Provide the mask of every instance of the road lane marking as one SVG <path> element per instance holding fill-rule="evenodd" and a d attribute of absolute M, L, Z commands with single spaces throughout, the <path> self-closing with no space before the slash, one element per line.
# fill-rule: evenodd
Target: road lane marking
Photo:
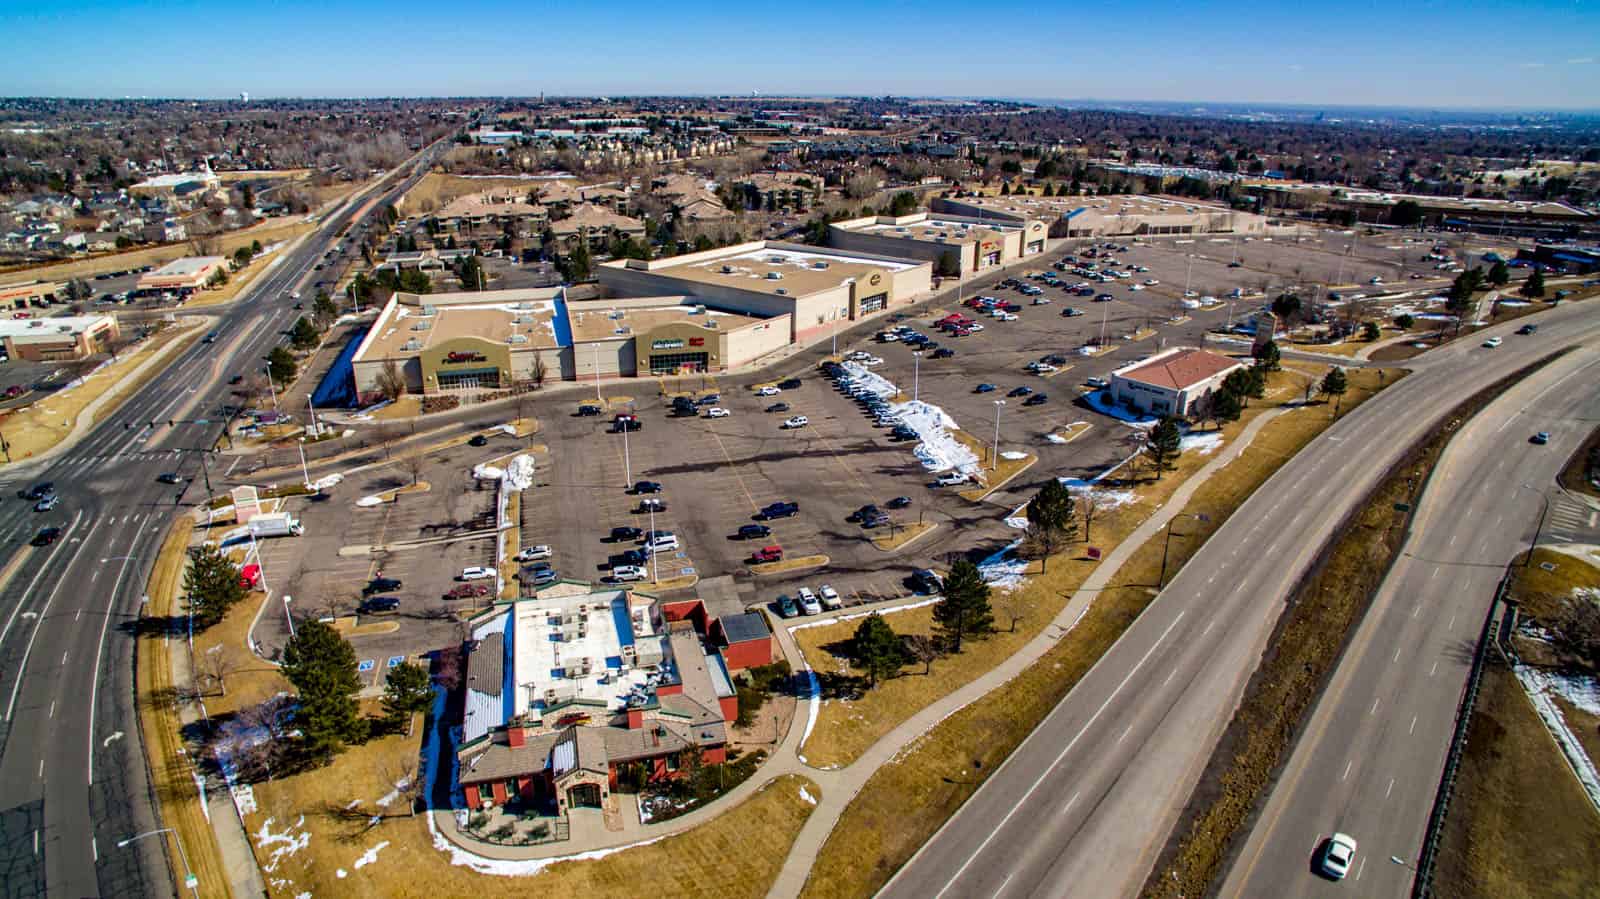
<path fill-rule="evenodd" d="M 1130 734 L 1132 729 L 1132 725 L 1129 725 L 1119 737 L 1115 743 L 1119 744 L 1124 741 L 1129 734 Z"/>
<path fill-rule="evenodd" d="M 12 693 L 6 710 L 5 719 L 8 723 L 12 720 L 14 709 L 25 675 L 32 648 L 55 596 L 64 581 L 59 578 L 48 595 L 43 605 L 38 611 L 34 627 L 25 646 L 24 653 L 16 668 L 16 676 Z M 82 540 L 61 571 L 71 570 L 75 565 L 78 558 L 90 544 L 90 540 Z M 88 535 L 92 535 L 98 527 L 98 523 L 89 529 Z"/>
<path fill-rule="evenodd" d="M 47 717 L 53 719 L 56 702 L 52 701 L 50 704 L 48 712 Z"/>
<path fill-rule="evenodd" d="M 1430 677 L 1434 676 L 1437 669 L 1438 662 L 1436 660 L 1430 669 Z"/>
<path fill-rule="evenodd" d="M 1374 702 L 1370 711 L 1369 714 L 1375 715 L 1377 708 L 1378 708 L 1381 697 L 1375 697 Z"/>
<path fill-rule="evenodd" d="M 1203 630 L 1202 635 L 1203 636 L 1207 635 L 1213 628 L 1216 623 L 1214 619 L 1208 623 L 1205 629 Z"/>
<path fill-rule="evenodd" d="M 1418 718 L 1418 717 L 1414 715 L 1408 733 L 1414 733 L 1415 728 Z"/>
<path fill-rule="evenodd" d="M 1402 650 L 1398 647 L 1393 659 L 1394 662 L 1398 662 Z"/>
<path fill-rule="evenodd" d="M 1179 612 L 1158 638 L 1101 704 L 1090 718 L 1064 747 L 1051 763 L 1044 768 L 1019 801 L 1015 803 L 950 879 L 933 899 L 941 899 L 955 884 L 1022 807 L 1025 802 L 1038 788 L 1120 694 L 1159 648 L 1184 617 L 1187 609 Z"/>
<path fill-rule="evenodd" d="M 1457 615 L 1453 614 L 1447 626 L 1447 630 L 1453 630 L 1453 626 Z"/>
<path fill-rule="evenodd" d="M 1436 578 L 1440 572 L 1441 568 L 1440 566 L 1436 566 L 1430 576 L 1430 579 Z"/>
<path fill-rule="evenodd" d="M 1386 789 L 1385 798 L 1389 798 L 1392 793 L 1392 790 L 1395 783 L 1395 779 L 1391 778 L 1389 782 L 1388 788 Z"/>
<path fill-rule="evenodd" d="M 1364 871 L 1366 860 L 1363 856 L 1361 863 L 1358 867 L 1358 871 L 1356 876 L 1356 880 L 1359 881 Z"/>
<path fill-rule="evenodd" d="M 108 594 L 108 600 L 96 651 L 95 663 L 91 681 L 91 695 L 88 708 L 88 718 L 87 739 L 88 746 L 87 765 L 87 784 L 93 786 L 94 748 L 94 711 L 98 687 L 98 679 L 108 627 L 117 593 L 120 588 L 130 564 L 139 553 L 140 535 L 136 534 L 134 539 L 127 545 L 128 552 L 124 559 L 116 581 Z"/>
<path fill-rule="evenodd" d="M 1347 779 L 1353 767 L 1353 759 L 1347 761 L 1347 766 L 1341 778 L 1341 782 Z"/>
<path fill-rule="evenodd" d="M 1164 680 L 1162 685 L 1165 686 L 1170 683 L 1173 678 L 1177 674 L 1177 669 L 1175 668 L 1169 672 L 1169 674 L 1165 680 Z"/>

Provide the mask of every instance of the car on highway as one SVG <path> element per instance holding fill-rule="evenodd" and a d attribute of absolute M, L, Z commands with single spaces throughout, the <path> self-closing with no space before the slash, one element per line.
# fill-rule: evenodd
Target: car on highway
<path fill-rule="evenodd" d="M 1536 333 L 1538 329 L 1538 324 L 1529 323 L 1522 326 L 1516 333 L 1520 335 L 1530 335 Z"/>
<path fill-rule="evenodd" d="M 494 569 L 486 566 L 470 566 L 463 569 L 457 579 L 467 581 L 492 578 L 496 573 Z"/>
<path fill-rule="evenodd" d="M 1486 348 L 1497 348 L 1503 343 L 1503 339 L 1499 337 L 1491 337 L 1483 342 L 1482 346 Z"/>
<path fill-rule="evenodd" d="M 1549 433 L 1541 431 L 1536 433 L 1530 438 L 1530 442 L 1537 445 L 1543 445 L 1548 444 L 1550 437 Z"/>
<path fill-rule="evenodd" d="M 822 613 L 823 607 L 815 593 L 808 587 L 803 586 L 797 589 L 796 600 L 806 615 L 816 615 Z"/>
<path fill-rule="evenodd" d="M 34 546 L 46 546 L 52 544 L 61 535 L 62 531 L 61 527 L 49 526 L 39 530 L 30 542 Z"/>
<path fill-rule="evenodd" d="M 800 613 L 799 607 L 791 597 L 786 594 L 780 594 L 776 601 L 776 604 L 779 615 L 784 618 L 788 618 L 797 617 Z"/>
<path fill-rule="evenodd" d="M 721 418 L 730 416 L 730 412 L 724 408 L 715 406 L 708 409 L 706 413 L 706 418 Z"/>
<path fill-rule="evenodd" d="M 1320 869 L 1326 876 L 1340 881 L 1346 877 L 1355 858 L 1357 850 L 1357 843 L 1353 837 L 1335 831 L 1322 845 L 1318 860 Z"/>
<path fill-rule="evenodd" d="M 780 390 L 776 386 L 768 385 L 760 388 L 755 392 L 759 396 L 774 396 L 779 394 Z"/>
<path fill-rule="evenodd" d="M 520 562 L 530 561 L 551 558 L 552 554 L 550 546 L 549 545 L 535 545 L 524 548 L 516 554 L 515 559 Z"/>
<path fill-rule="evenodd" d="M 43 498 L 45 496 L 53 494 L 55 490 L 53 482 L 41 482 L 28 488 L 18 491 L 18 497 L 27 500 L 35 500 Z"/>
<path fill-rule="evenodd" d="M 38 500 L 34 507 L 34 512 L 46 512 L 54 510 L 59 503 L 59 497 L 53 493 Z"/>
<path fill-rule="evenodd" d="M 788 429 L 797 429 L 806 427 L 809 423 L 809 419 L 803 415 L 790 417 L 783 422 L 783 428 Z"/>

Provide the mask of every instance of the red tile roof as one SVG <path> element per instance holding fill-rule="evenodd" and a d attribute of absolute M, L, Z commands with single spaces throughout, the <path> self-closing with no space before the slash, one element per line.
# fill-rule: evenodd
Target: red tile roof
<path fill-rule="evenodd" d="M 1185 349 L 1152 360 L 1145 364 L 1120 373 L 1120 377 L 1167 389 L 1181 390 L 1243 364 L 1239 360 L 1198 349 Z"/>

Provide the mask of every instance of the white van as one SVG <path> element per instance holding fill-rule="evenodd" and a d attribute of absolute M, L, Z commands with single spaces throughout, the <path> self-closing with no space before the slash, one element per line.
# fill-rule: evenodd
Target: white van
<path fill-rule="evenodd" d="M 664 534 L 655 537 L 644 545 L 644 551 L 648 554 L 677 550 L 681 547 L 678 538 L 672 534 Z"/>
<path fill-rule="evenodd" d="M 472 566 L 463 569 L 459 577 L 460 580 L 467 581 L 492 578 L 496 575 L 495 569 L 481 566 Z"/>

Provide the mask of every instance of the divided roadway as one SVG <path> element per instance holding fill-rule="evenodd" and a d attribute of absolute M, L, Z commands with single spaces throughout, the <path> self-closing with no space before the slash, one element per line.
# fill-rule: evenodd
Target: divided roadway
<path fill-rule="evenodd" d="M 882 895 L 896 897 L 1065 895 L 1128 896 L 1137 894 L 1191 793 L 1260 658 L 1286 597 L 1348 510 L 1362 499 L 1399 455 L 1462 398 L 1557 349 L 1600 335 L 1600 325 L 1582 303 L 1540 313 L 1538 335 L 1512 336 L 1513 325 L 1490 327 L 1480 336 L 1505 335 L 1501 349 L 1486 350 L 1472 337 L 1410 361 L 1414 373 L 1347 415 L 1283 466 L 1215 533 L 1132 626 L 1005 763 L 886 886 Z M 1287 414 L 1326 414 L 1323 406 Z"/>
<path fill-rule="evenodd" d="M 218 343 L 195 342 L 179 353 L 131 399 L 72 447 L 53 456 L 10 467 L 0 477 L 0 539 L 7 548 L 5 563 L 17 552 L 30 552 L 0 596 L 0 865 L 9 893 L 64 896 L 170 895 L 173 889 L 159 838 L 118 849 L 116 841 L 159 826 L 151 803 L 132 687 L 134 636 L 144 583 L 181 489 L 154 481 L 160 472 L 181 470 L 200 479 L 197 457 L 181 450 L 210 446 L 222 423 L 148 427 L 151 420 L 206 418 L 229 399 L 225 375 L 257 366 L 296 314 L 284 297 L 304 284 L 326 248 L 357 215 L 370 211 L 381 184 L 345 203 L 217 317 Z M 45 520 L 14 492 L 38 481 L 54 481 L 62 503 L 47 521 L 64 527 L 63 538 L 45 548 L 29 548 L 26 543 Z M 438 147 L 430 147 L 405 165 L 426 164 Z M 409 180 L 382 192 L 392 199 Z"/>

